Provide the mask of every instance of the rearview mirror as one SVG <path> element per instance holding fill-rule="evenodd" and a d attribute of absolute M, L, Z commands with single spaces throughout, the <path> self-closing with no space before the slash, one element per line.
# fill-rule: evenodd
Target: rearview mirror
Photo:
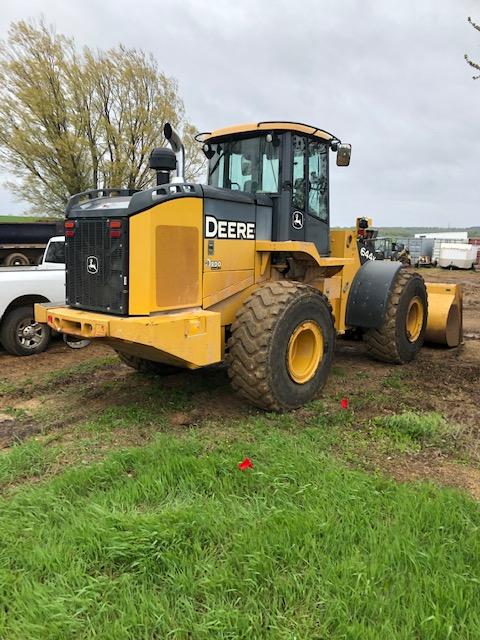
<path fill-rule="evenodd" d="M 242 154 L 241 159 L 241 170 L 242 176 L 250 176 L 252 172 L 252 163 L 250 157 Z"/>
<path fill-rule="evenodd" d="M 337 153 L 337 157 L 336 162 L 337 166 L 347 166 L 350 164 L 351 152 L 351 144 L 338 144 Z"/>

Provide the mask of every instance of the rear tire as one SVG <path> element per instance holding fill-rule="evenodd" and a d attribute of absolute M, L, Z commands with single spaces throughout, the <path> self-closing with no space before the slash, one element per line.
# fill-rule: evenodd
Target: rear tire
<path fill-rule="evenodd" d="M 124 353 L 115 349 L 115 351 L 123 363 L 132 368 L 142 373 L 164 376 L 181 372 L 183 369 L 175 366 L 157 362 Z"/>
<path fill-rule="evenodd" d="M 428 307 L 426 287 L 423 279 L 418 273 L 410 273 L 401 268 L 396 276 L 387 306 L 384 322 L 380 328 L 367 330 L 364 335 L 367 351 L 372 358 L 385 362 L 399 364 L 409 362 L 415 358 L 423 344 L 427 321 Z"/>
<path fill-rule="evenodd" d="M 50 341 L 51 331 L 48 325 L 35 322 L 33 306 L 25 306 L 15 308 L 6 314 L 2 322 L 0 332 L 0 340 L 5 350 L 12 355 L 23 356 L 30 356 L 44 351 L 47 347 Z"/>
<path fill-rule="evenodd" d="M 314 399 L 325 384 L 331 367 L 336 335 L 330 306 L 326 298 L 316 288 L 290 281 L 280 281 L 266 284 L 254 292 L 241 308 L 232 327 L 232 333 L 228 343 L 229 351 L 227 358 L 229 376 L 234 390 L 249 402 L 262 409 L 279 412 L 297 408 Z"/>

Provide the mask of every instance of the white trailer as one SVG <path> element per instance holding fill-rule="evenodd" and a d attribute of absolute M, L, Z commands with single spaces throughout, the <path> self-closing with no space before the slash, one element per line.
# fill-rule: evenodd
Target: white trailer
<path fill-rule="evenodd" d="M 474 269 L 477 256 L 477 246 L 463 243 L 445 243 L 440 243 L 438 262 L 438 266 L 445 268 Z"/>

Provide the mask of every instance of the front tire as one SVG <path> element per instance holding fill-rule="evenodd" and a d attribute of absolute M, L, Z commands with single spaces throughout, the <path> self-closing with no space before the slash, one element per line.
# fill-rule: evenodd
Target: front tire
<path fill-rule="evenodd" d="M 47 347 L 50 341 L 51 331 L 48 325 L 36 322 L 34 318 L 33 306 L 22 306 L 14 309 L 7 314 L 2 323 L 0 333 L 0 340 L 5 350 L 12 355 L 23 356 L 30 356 L 44 351 Z"/>
<path fill-rule="evenodd" d="M 410 273 L 401 268 L 396 276 L 389 299 L 383 324 L 380 328 L 368 329 L 364 334 L 367 352 L 374 359 L 389 363 L 402 364 L 412 361 L 417 355 L 423 344 L 426 329 L 428 308 L 426 287 L 423 279 L 418 273 Z"/>
<path fill-rule="evenodd" d="M 297 408 L 314 399 L 325 384 L 331 367 L 336 335 L 330 306 L 326 298 L 316 288 L 290 281 L 280 281 L 266 284 L 254 292 L 239 311 L 228 343 L 229 351 L 227 359 L 229 368 L 228 372 L 233 388 L 250 403 L 262 409 L 279 412 Z"/>

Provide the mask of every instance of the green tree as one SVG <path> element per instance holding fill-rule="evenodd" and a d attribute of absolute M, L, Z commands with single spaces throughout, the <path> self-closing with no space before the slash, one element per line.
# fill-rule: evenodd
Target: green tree
<path fill-rule="evenodd" d="M 478 71 L 480 71 L 480 63 L 475 62 L 469 58 L 470 57 L 466 54 L 464 55 L 465 59 L 469 65 L 473 68 Z M 472 21 L 471 17 L 468 17 L 468 21 L 473 27 L 475 29 L 480 32 L 480 25 L 477 24 Z M 474 78 L 472 79 L 479 79 L 480 75 L 476 75 L 472 77 Z"/>
<path fill-rule="evenodd" d="M 73 40 L 40 23 L 20 21 L 11 25 L 7 40 L 0 45 L 0 164 L 15 178 L 8 185 L 17 197 L 32 204 L 34 208 L 52 214 L 61 213 L 69 197 L 75 193 L 92 188 L 118 187 L 143 188 L 152 183 L 154 177 L 148 167 L 148 156 L 153 147 L 166 145 L 162 126 L 168 121 L 183 134 L 187 155 L 186 177 L 192 181 L 203 171 L 204 159 L 199 145 L 194 142 L 195 128 L 187 119 L 176 81 L 160 71 L 154 58 L 139 50 L 119 46 L 108 51 L 78 50 Z"/>

